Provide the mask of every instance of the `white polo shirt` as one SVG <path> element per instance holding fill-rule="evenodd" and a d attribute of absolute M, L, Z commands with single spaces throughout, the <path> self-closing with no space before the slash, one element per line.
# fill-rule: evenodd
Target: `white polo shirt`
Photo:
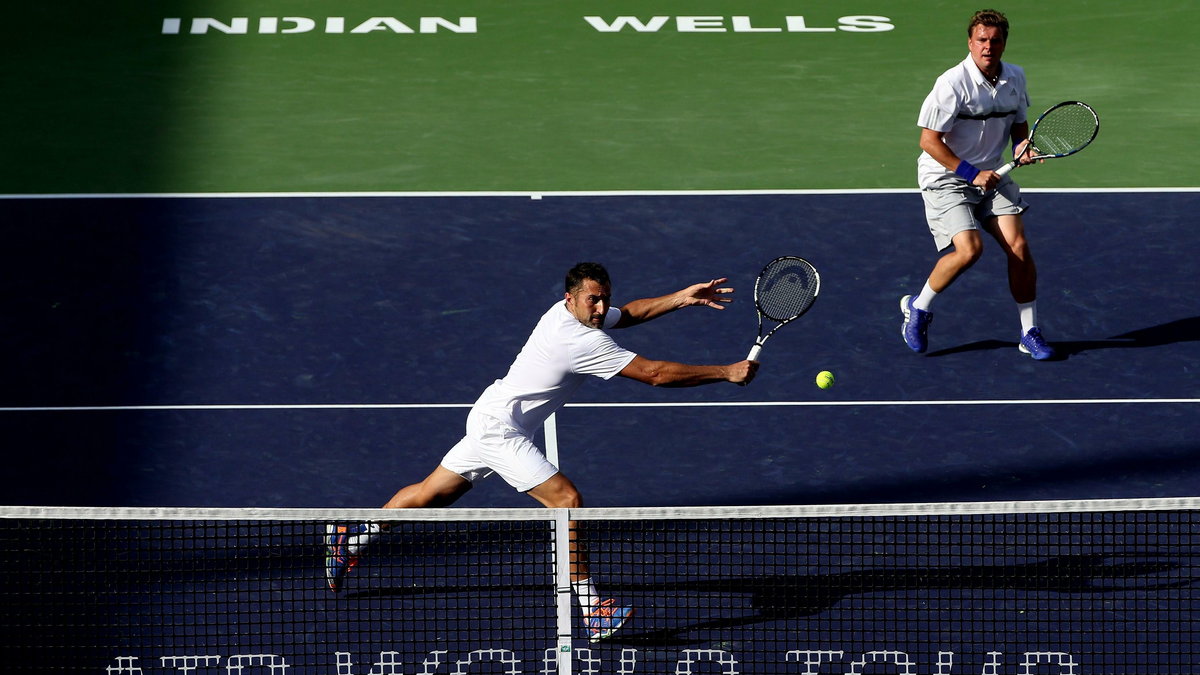
<path fill-rule="evenodd" d="M 589 376 L 597 376 L 607 380 L 618 373 L 635 358 L 636 354 L 622 348 L 603 330 L 585 326 L 559 301 L 543 315 L 504 377 L 496 381 L 485 390 L 475 404 L 473 410 L 507 423 L 531 437 L 549 415 L 564 405 Z M 609 308 L 603 328 L 610 328 L 621 318 L 620 308 Z"/>
<path fill-rule="evenodd" d="M 983 170 L 994 170 L 1003 164 L 1003 154 L 1010 144 L 1010 134 L 1013 123 L 1026 122 L 1029 103 L 1025 74 L 1021 67 L 1003 61 L 1000 77 L 996 85 L 990 84 L 969 55 L 964 60 L 938 77 L 932 90 L 924 100 L 917 123 L 920 127 L 944 133 L 944 141 L 958 157 Z M 923 151 L 918 160 L 918 183 L 922 188 L 951 172 Z"/>

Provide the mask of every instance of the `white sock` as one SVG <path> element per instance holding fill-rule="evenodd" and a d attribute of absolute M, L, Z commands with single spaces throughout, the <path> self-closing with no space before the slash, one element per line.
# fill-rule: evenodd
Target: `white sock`
<path fill-rule="evenodd" d="M 587 578 L 572 582 L 572 586 L 578 600 L 582 608 L 586 612 L 591 610 L 592 606 L 599 602 L 599 597 L 595 587 L 590 578 Z"/>
<path fill-rule="evenodd" d="M 1029 330 L 1037 325 L 1036 300 L 1028 303 L 1018 303 L 1019 312 L 1022 328 L 1022 336 L 1024 336 Z"/>
<path fill-rule="evenodd" d="M 933 301 L 939 293 L 932 290 L 927 280 L 921 291 L 912 301 L 912 306 L 923 311 L 928 311 Z"/>

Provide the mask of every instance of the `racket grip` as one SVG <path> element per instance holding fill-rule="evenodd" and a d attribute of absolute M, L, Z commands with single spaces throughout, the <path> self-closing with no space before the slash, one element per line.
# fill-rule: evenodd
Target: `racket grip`
<path fill-rule="evenodd" d="M 1019 165 L 1016 161 L 1013 161 L 1005 164 L 995 171 L 996 175 L 1002 177 L 1006 175 Z"/>
<path fill-rule="evenodd" d="M 762 348 L 762 344 L 755 344 L 750 351 L 746 359 L 750 361 L 757 361 Z"/>

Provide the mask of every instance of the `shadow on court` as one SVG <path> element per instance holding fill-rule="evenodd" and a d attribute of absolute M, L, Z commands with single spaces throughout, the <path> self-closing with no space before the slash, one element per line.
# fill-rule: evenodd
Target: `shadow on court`
<path fill-rule="evenodd" d="M 604 589 L 636 605 L 640 615 L 628 630 L 609 639 L 604 644 L 640 647 L 678 647 L 712 642 L 708 632 L 751 627 L 768 622 L 816 616 L 831 611 L 852 596 L 920 591 L 937 597 L 938 591 L 957 591 L 984 611 L 990 608 L 993 596 L 969 595 L 978 591 L 1014 591 L 1098 597 L 1124 593 L 1153 593 L 1194 586 L 1200 577 L 1177 578 L 1189 565 L 1149 553 L 1131 552 L 1120 554 L 1066 555 L 1026 564 L 1006 565 L 973 565 L 942 568 L 889 568 L 820 575 L 793 574 L 677 581 L 605 582 Z M 513 584 L 480 582 L 413 586 L 390 585 L 344 594 L 345 600 L 359 600 L 500 593 L 504 595 L 547 593 L 553 585 L 533 583 Z M 681 614 L 693 617 L 707 609 L 716 614 L 735 612 L 737 607 L 748 607 L 752 612 L 742 616 L 705 619 L 662 627 L 654 626 Z M 677 607 L 670 604 L 671 599 L 680 599 Z"/>
<path fill-rule="evenodd" d="M 1165 346 L 1179 343 L 1200 341 L 1200 317 L 1191 317 L 1117 335 L 1101 340 L 1079 340 L 1057 341 L 1054 345 L 1059 353 L 1055 360 L 1060 360 L 1088 351 L 1108 349 L 1140 349 Z M 928 353 L 927 357 L 935 357 L 976 352 L 1000 350 L 1015 350 L 1018 346 L 1018 342 L 989 339 L 938 350 Z"/>
<path fill-rule="evenodd" d="M 1106 340 L 1090 341 L 1070 341 L 1058 343 L 1062 350 L 1067 356 L 1088 351 L 1106 349 L 1137 349 L 1200 341 L 1200 316 L 1179 320 L 1110 337 Z"/>
<path fill-rule="evenodd" d="M 685 637 L 688 633 L 744 627 L 764 622 L 813 616 L 830 610 L 850 596 L 911 591 L 1013 591 L 1089 595 L 1103 595 L 1133 591 L 1148 592 L 1188 587 L 1200 581 L 1197 577 L 1171 581 L 1158 581 L 1154 578 L 1183 568 L 1181 563 L 1133 553 L 1126 557 L 1148 559 L 1120 563 L 1107 555 L 1061 556 L 1029 564 L 990 566 L 964 566 L 940 569 L 928 568 L 908 568 L 856 571 L 826 575 L 769 575 L 732 579 L 715 579 L 674 583 L 610 584 L 612 590 L 632 597 L 641 594 L 662 596 L 683 593 L 705 593 L 726 598 L 735 595 L 749 596 L 748 606 L 756 612 L 745 616 L 706 620 L 642 632 L 630 631 L 610 639 L 612 643 L 646 647 L 680 646 L 708 642 L 708 636 Z M 728 602 L 716 602 L 713 607 L 726 607 Z"/>

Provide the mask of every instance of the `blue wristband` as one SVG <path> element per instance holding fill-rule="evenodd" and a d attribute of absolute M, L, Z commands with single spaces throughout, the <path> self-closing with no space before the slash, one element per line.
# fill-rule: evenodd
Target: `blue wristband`
<path fill-rule="evenodd" d="M 974 179 L 980 172 L 980 170 L 968 162 L 964 160 L 959 163 L 954 172 L 958 175 L 963 178 L 969 183 L 973 183 Z"/>

